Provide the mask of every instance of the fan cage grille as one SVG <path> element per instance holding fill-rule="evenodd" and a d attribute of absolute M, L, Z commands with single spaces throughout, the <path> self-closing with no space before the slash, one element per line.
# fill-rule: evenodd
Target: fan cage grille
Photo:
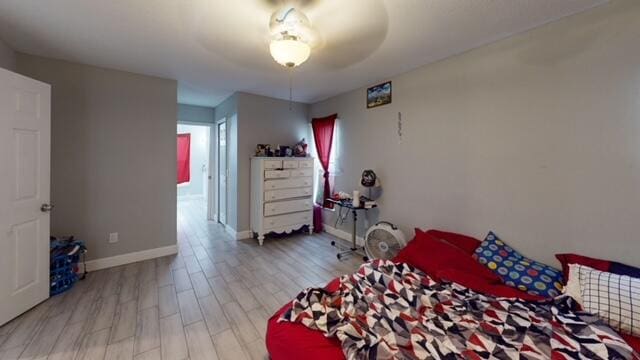
<path fill-rule="evenodd" d="M 388 260 L 396 256 L 402 247 L 400 240 L 395 237 L 392 233 L 384 229 L 373 229 L 367 236 L 365 243 L 365 250 L 369 258 L 374 258 Z"/>

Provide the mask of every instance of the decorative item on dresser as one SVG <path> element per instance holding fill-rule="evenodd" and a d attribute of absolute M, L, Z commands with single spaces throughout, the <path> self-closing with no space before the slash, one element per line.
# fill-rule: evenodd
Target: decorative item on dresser
<path fill-rule="evenodd" d="M 312 158 L 289 158 L 253 157 L 251 163 L 251 229 L 261 245 L 264 241 L 265 235 L 269 233 L 290 233 L 307 225 L 310 235 L 313 231 L 313 188 L 314 162 Z"/>

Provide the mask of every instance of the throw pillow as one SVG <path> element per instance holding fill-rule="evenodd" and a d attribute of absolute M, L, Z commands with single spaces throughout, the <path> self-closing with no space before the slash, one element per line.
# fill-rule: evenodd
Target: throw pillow
<path fill-rule="evenodd" d="M 395 262 L 406 262 L 416 267 L 429 275 L 434 279 L 439 280 L 437 273 L 441 270 L 450 268 L 473 273 L 491 283 L 501 282 L 501 278 L 491 271 L 474 260 L 472 256 L 468 254 L 463 250 L 443 240 L 434 237 L 417 229 L 416 230 L 416 235 L 414 239 L 407 244 L 393 260 Z"/>
<path fill-rule="evenodd" d="M 569 264 L 578 264 L 583 265 L 602 271 L 610 271 L 611 262 L 606 260 L 599 259 L 571 253 L 567 253 L 565 254 L 556 254 L 555 256 L 562 265 L 563 274 L 565 283 L 569 283 Z"/>
<path fill-rule="evenodd" d="M 631 277 L 640 278 L 640 268 L 627 265 L 622 263 L 589 257 L 581 255 L 568 253 L 570 254 L 556 254 L 556 257 L 562 265 L 565 283 L 568 283 L 569 279 L 569 264 L 577 264 L 585 266 L 601 271 L 609 272 L 620 275 L 626 275 Z"/>
<path fill-rule="evenodd" d="M 635 267 L 620 263 L 616 262 L 611 262 L 611 265 L 608 271 L 615 274 L 621 275 L 625 275 L 636 278 L 640 278 L 640 268 Z"/>
<path fill-rule="evenodd" d="M 563 291 L 564 294 L 570 296 L 582 307 L 583 303 L 579 278 L 579 268 L 576 264 L 572 264 L 568 264 L 569 269 L 568 272 L 568 280 L 565 285 Z"/>
<path fill-rule="evenodd" d="M 493 232 L 490 232 L 485 239 L 476 250 L 473 256 L 480 263 L 484 265 L 499 275 L 506 285 L 514 287 L 533 295 L 538 295 L 544 297 L 554 297 L 559 295 L 562 288 L 562 275 L 560 271 L 554 268 L 525 257 L 499 239 Z"/>
<path fill-rule="evenodd" d="M 432 229 L 426 232 L 426 233 L 443 240 L 460 248 L 469 254 L 473 254 L 481 242 L 473 237 L 451 232 L 448 232 Z"/>
<path fill-rule="evenodd" d="M 640 337 L 640 279 L 601 271 L 585 266 L 571 263 L 570 269 L 575 268 L 580 286 L 580 293 L 583 307 L 585 311 L 596 314 L 613 328 L 622 333 Z M 573 276 L 574 271 L 570 270 Z"/>

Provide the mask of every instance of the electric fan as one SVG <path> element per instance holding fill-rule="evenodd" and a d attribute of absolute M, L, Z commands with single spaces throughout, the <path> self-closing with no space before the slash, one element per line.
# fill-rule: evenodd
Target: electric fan
<path fill-rule="evenodd" d="M 393 224 L 385 221 L 381 221 L 367 230 L 364 240 L 364 247 L 366 254 L 369 259 L 378 259 L 389 260 L 396 256 L 399 252 L 406 244 L 406 239 L 403 233 Z"/>

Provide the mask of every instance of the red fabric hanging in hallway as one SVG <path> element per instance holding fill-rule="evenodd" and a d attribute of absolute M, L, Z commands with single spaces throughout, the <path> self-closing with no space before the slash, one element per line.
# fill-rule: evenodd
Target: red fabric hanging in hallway
<path fill-rule="evenodd" d="M 323 206 L 327 208 L 333 208 L 333 204 L 326 200 L 331 197 L 331 193 L 329 177 L 329 169 L 331 149 L 333 144 L 334 127 L 337 114 L 334 114 L 323 118 L 312 118 L 312 124 L 313 132 L 318 158 L 324 171 L 323 202 Z"/>
<path fill-rule="evenodd" d="M 177 184 L 186 183 L 190 181 L 190 133 L 184 134 L 177 134 Z"/>

